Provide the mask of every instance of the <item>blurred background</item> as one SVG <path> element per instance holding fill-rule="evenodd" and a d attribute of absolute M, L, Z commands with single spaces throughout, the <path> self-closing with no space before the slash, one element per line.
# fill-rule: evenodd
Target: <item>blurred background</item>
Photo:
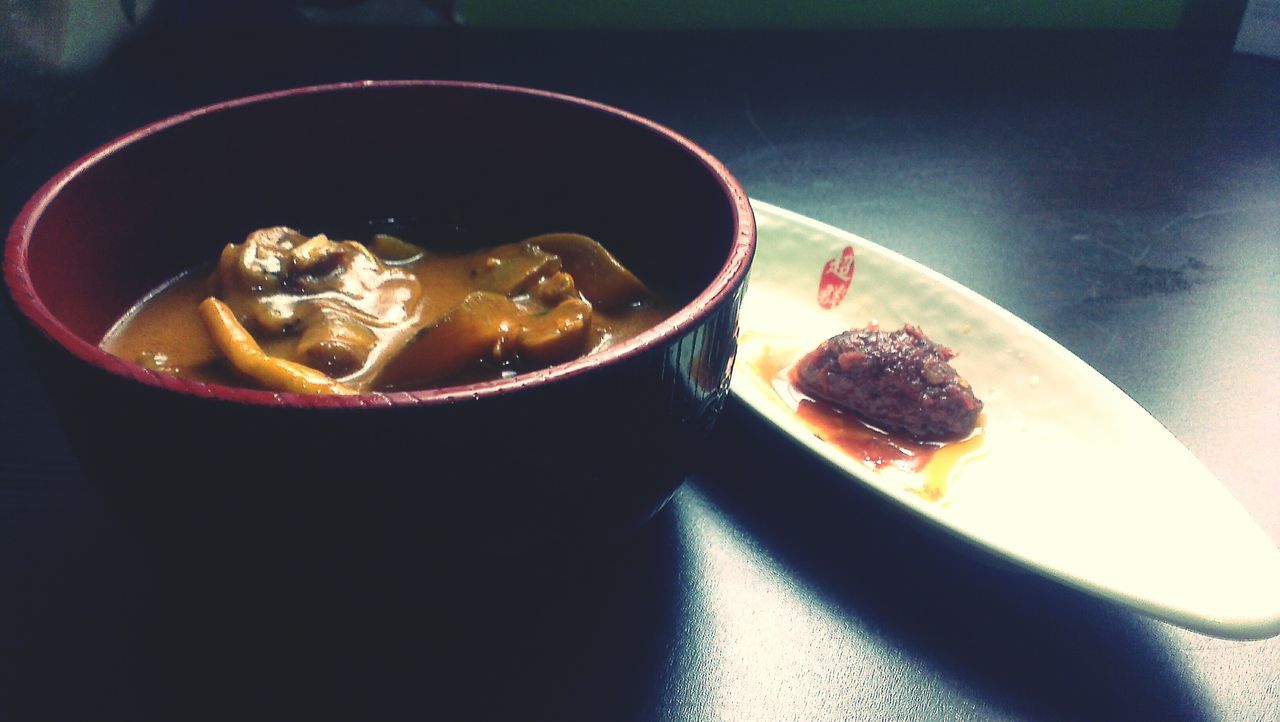
<path fill-rule="evenodd" d="M 216 26 L 238 26 L 263 30 L 303 26 L 446 27 L 605 30 L 791 30 L 884 29 L 930 31 L 989 29 L 1080 30 L 1137 30 L 1175 34 L 1194 44 L 1230 48 L 1246 10 L 1247 0 L 866 0 L 851 2 L 839 0 L 646 0 L 528 2 L 524 0 L 3 0 L 0 23 L 0 151 L 11 145 L 70 84 L 104 60 L 116 47 L 138 35 L 189 31 Z M 1280 17 L 1276 0 L 1254 0 L 1254 12 L 1273 23 Z"/>

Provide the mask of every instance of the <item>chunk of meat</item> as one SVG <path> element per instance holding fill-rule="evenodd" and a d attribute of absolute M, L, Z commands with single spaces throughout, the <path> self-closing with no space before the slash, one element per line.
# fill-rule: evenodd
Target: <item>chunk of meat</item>
<path fill-rule="evenodd" d="M 409 316 L 421 290 L 416 277 L 408 271 L 390 267 L 361 244 L 351 241 L 333 241 L 322 234 L 308 238 L 289 228 L 276 227 L 253 232 L 240 244 L 229 244 L 224 250 L 210 283 L 212 291 L 233 310 L 241 321 L 262 332 L 278 332 L 295 326 L 309 301 L 323 300 L 344 307 L 367 323 L 381 325 L 397 324 Z"/>
<path fill-rule="evenodd" d="M 919 440 L 943 440 L 964 437 L 975 429 L 983 403 L 975 397 L 970 385 L 947 363 L 956 353 L 930 341 L 918 327 L 906 324 L 900 331 L 885 332 L 872 328 L 851 330 L 833 337 L 805 356 L 796 367 L 796 382 L 805 392 L 854 412 L 877 426 L 906 433 Z"/>
<path fill-rule="evenodd" d="M 351 241 L 334 241 L 322 234 L 309 238 L 288 227 L 273 227 L 252 232 L 241 244 L 228 244 L 210 281 L 211 290 L 249 330 L 266 336 L 296 333 L 299 340 L 291 358 L 343 377 L 361 370 L 379 342 L 379 330 L 397 327 L 412 321 L 423 292 L 417 277 L 409 271 L 391 267 L 362 244 Z M 395 252 L 411 253 L 414 248 L 402 243 Z M 381 245 L 389 247 L 396 245 L 384 238 Z"/>

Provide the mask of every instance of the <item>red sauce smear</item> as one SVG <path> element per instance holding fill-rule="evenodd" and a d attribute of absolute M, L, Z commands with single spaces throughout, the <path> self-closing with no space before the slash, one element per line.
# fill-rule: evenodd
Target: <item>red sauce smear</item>
<path fill-rule="evenodd" d="M 940 446 L 915 441 L 876 429 L 852 413 L 821 400 L 801 398 L 796 411 L 798 418 L 805 422 L 819 438 L 839 448 L 846 453 L 878 468 L 892 464 L 907 471 L 919 471 L 927 465 Z"/>

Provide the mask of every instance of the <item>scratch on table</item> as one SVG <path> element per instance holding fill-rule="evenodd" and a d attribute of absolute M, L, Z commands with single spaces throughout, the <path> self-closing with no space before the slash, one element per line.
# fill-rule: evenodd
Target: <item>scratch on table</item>
<path fill-rule="evenodd" d="M 776 145 L 758 122 L 752 110 L 749 96 L 744 96 L 744 113 L 749 123 L 771 149 L 777 149 Z"/>
<path fill-rule="evenodd" d="M 1119 331 L 1113 328 L 1108 328 L 1106 334 L 1107 340 L 1103 347 L 1099 353 L 1099 357 L 1106 358 L 1110 353 L 1120 339 L 1120 335 Z"/>
<path fill-rule="evenodd" d="M 1181 265 L 1168 267 L 1135 263 L 1133 267 L 1125 270 L 1105 270 L 1083 301 L 1089 303 L 1112 302 L 1185 292 L 1213 280 L 1213 267 L 1196 257 L 1187 257 Z"/>
<path fill-rule="evenodd" d="M 1105 241 L 1087 236 L 1080 238 L 1078 233 L 1077 236 L 1073 236 L 1073 240 L 1079 240 L 1094 246 L 1113 253 L 1128 260 L 1136 266 L 1140 264 L 1149 254 L 1153 246 L 1153 242 L 1148 242 L 1141 251 L 1135 255 L 1127 252 Z"/>
<path fill-rule="evenodd" d="M 1206 218 L 1259 210 L 1269 210 L 1280 209 L 1280 203 L 1264 203 L 1260 204 L 1248 204 L 1181 214 L 1162 226 L 1158 232 L 1164 233 L 1181 224 Z"/>

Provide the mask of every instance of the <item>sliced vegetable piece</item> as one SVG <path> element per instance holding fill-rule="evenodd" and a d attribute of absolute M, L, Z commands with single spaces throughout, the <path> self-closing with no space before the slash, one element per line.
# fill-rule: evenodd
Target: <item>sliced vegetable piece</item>
<path fill-rule="evenodd" d="M 479 291 L 470 294 L 460 303 L 414 337 L 384 368 L 377 378 L 378 386 L 396 387 L 428 385 L 457 372 L 479 359 L 501 360 L 510 353 L 510 341 L 520 333 L 522 313 L 510 299 L 498 293 Z"/>
<path fill-rule="evenodd" d="M 568 300 L 581 298 L 574 279 L 570 274 L 561 271 L 539 280 L 535 285 L 530 294 L 535 300 L 548 307 L 553 307 Z"/>
<path fill-rule="evenodd" d="M 586 351 L 592 312 L 591 304 L 581 299 L 569 299 L 544 314 L 527 316 L 522 320 L 521 331 L 516 343 L 517 350 L 522 360 L 541 366 L 546 366 L 575 358 Z"/>
<path fill-rule="evenodd" d="M 226 304 L 214 297 L 208 297 L 197 307 L 200 317 L 214 343 L 234 368 L 272 390 L 296 393 L 339 395 L 350 395 L 358 392 L 315 369 L 283 359 L 268 356 L 236 318 L 234 313 Z"/>
<path fill-rule="evenodd" d="M 416 260 L 425 254 L 425 250 L 418 246 L 407 242 L 395 236 L 387 234 L 375 234 L 368 245 L 369 250 L 386 262 L 395 263 L 406 263 Z"/>
<path fill-rule="evenodd" d="M 540 279 L 553 275 L 561 270 L 561 260 L 556 256 L 536 246 L 525 243 L 510 243 L 472 254 L 468 266 L 468 274 L 480 290 L 503 294 L 513 294 L 531 289 Z"/>
<path fill-rule="evenodd" d="M 653 296 L 646 286 L 599 243 L 588 236 L 571 233 L 554 233 L 541 235 L 526 239 L 525 244 L 533 245 L 559 257 L 565 270 L 576 280 L 578 289 L 586 299 L 596 306 L 606 310 L 626 306 Z"/>

